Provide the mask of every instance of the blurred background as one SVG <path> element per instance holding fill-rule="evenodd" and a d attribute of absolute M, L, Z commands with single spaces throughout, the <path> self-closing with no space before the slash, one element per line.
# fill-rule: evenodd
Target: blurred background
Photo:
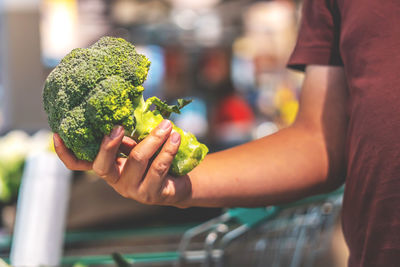
<path fill-rule="evenodd" d="M 271 134 L 289 125 L 294 121 L 298 107 L 298 100 L 303 74 L 286 70 L 286 64 L 295 43 L 300 16 L 301 0 L 276 0 L 272 1 L 238 0 L 54 0 L 0 0 L 0 191 L 1 209 L 0 254 L 7 258 L 10 250 L 20 183 L 27 157 L 32 151 L 51 150 L 52 146 L 47 120 L 42 105 L 42 90 L 44 81 L 49 73 L 70 50 L 77 47 L 87 47 L 105 35 L 121 37 L 133 43 L 141 53 L 145 54 L 152 62 L 149 76 L 145 84 L 145 98 L 154 95 L 172 103 L 178 98 L 190 98 L 195 100 L 182 110 L 182 114 L 171 118 L 178 126 L 193 133 L 214 152 Z M 66 219 L 66 229 L 69 234 L 64 249 L 64 256 L 108 253 L 112 251 L 130 252 L 167 243 L 172 244 L 183 230 L 220 215 L 225 210 L 196 208 L 183 210 L 165 207 L 147 207 L 121 197 L 93 174 L 76 172 L 72 176 Z M 147 229 L 151 239 L 135 238 L 134 233 L 141 233 L 140 229 Z M 88 242 L 93 233 L 106 236 L 105 241 Z M 337 258 L 340 263 L 340 258 L 346 256 L 345 250 Z M 172 235 L 162 236 L 166 231 Z"/>

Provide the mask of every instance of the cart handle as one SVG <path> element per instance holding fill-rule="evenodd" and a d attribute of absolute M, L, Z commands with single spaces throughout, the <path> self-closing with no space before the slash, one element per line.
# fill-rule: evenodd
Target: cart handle
<path fill-rule="evenodd" d="M 298 201 L 286 204 L 275 206 L 264 207 L 250 208 L 230 208 L 227 212 L 230 218 L 235 219 L 240 223 L 249 227 L 252 227 L 265 220 L 269 219 L 278 214 L 278 212 L 284 209 L 291 208 L 322 201 L 338 196 L 342 195 L 344 191 L 344 185 L 338 189 L 330 193 L 326 194 L 322 194 L 304 198 Z"/>

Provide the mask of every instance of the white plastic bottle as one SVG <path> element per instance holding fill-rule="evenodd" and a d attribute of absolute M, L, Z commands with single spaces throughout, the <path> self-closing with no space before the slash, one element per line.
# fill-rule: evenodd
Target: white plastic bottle
<path fill-rule="evenodd" d="M 26 267 L 33 266 L 59 266 L 61 261 L 64 239 L 65 225 L 69 196 L 72 172 L 66 168 L 54 153 L 48 152 L 38 152 L 27 157 L 21 184 L 17 206 L 17 212 L 10 257 L 12 266 L 22 266 Z"/>

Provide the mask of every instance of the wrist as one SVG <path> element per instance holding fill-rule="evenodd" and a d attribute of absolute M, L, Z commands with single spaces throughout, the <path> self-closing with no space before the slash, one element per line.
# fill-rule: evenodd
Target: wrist
<path fill-rule="evenodd" d="M 193 206 L 192 201 L 192 184 L 190 179 L 188 175 L 183 175 L 185 176 L 178 177 L 173 179 L 176 179 L 175 184 L 175 194 L 174 203 L 172 203 L 172 205 L 178 208 L 184 209 Z"/>

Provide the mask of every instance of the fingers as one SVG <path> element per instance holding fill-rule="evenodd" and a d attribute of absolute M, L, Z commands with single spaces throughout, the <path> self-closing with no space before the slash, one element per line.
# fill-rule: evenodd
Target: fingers
<path fill-rule="evenodd" d="M 65 146 L 60 136 L 56 133 L 53 135 L 54 147 L 56 152 L 58 156 L 67 168 L 71 170 L 75 170 L 82 171 L 91 170 L 92 168 L 92 163 L 87 161 L 77 159 L 73 153 Z"/>
<path fill-rule="evenodd" d="M 124 137 L 124 132 L 122 127 L 115 127 L 110 136 L 105 136 L 101 145 L 100 150 L 93 164 L 93 170 L 104 179 L 120 194 L 125 197 L 133 198 L 142 203 L 151 204 L 163 203 L 167 199 L 172 199 L 171 195 L 174 195 L 176 185 L 169 180 L 167 174 L 180 145 L 181 138 L 178 132 L 172 132 L 172 124 L 169 120 L 164 120 L 143 140 L 138 144 L 128 137 Z M 117 158 L 117 154 L 119 150 L 130 151 L 128 158 Z"/>
<path fill-rule="evenodd" d="M 170 121 L 164 120 L 143 140 L 131 151 L 129 155 L 123 171 L 122 175 L 124 179 L 130 179 L 129 184 L 136 187 L 140 184 L 145 173 L 148 165 L 149 161 L 166 140 L 168 137 L 172 129 L 172 125 Z"/>
<path fill-rule="evenodd" d="M 149 195 L 162 198 L 163 189 L 166 185 L 165 178 L 168 172 L 172 162 L 175 156 L 178 151 L 180 143 L 180 136 L 178 132 L 173 131 L 161 150 L 158 156 L 154 160 L 149 168 L 145 178 L 142 183 L 141 190 L 145 191 Z"/>
<path fill-rule="evenodd" d="M 116 162 L 117 153 L 124 136 L 124 130 L 122 126 L 116 126 L 112 131 L 110 135 L 104 137 L 98 154 L 96 158 L 93 163 L 93 170 L 101 177 L 110 183 L 114 183 L 118 180 L 120 176 L 119 169 Z"/>
<path fill-rule="evenodd" d="M 134 147 L 135 147 L 137 143 L 132 139 L 126 136 L 124 136 L 122 140 L 121 147 L 120 145 L 119 152 L 120 152 L 126 155 L 130 155 L 129 154 Z"/>

